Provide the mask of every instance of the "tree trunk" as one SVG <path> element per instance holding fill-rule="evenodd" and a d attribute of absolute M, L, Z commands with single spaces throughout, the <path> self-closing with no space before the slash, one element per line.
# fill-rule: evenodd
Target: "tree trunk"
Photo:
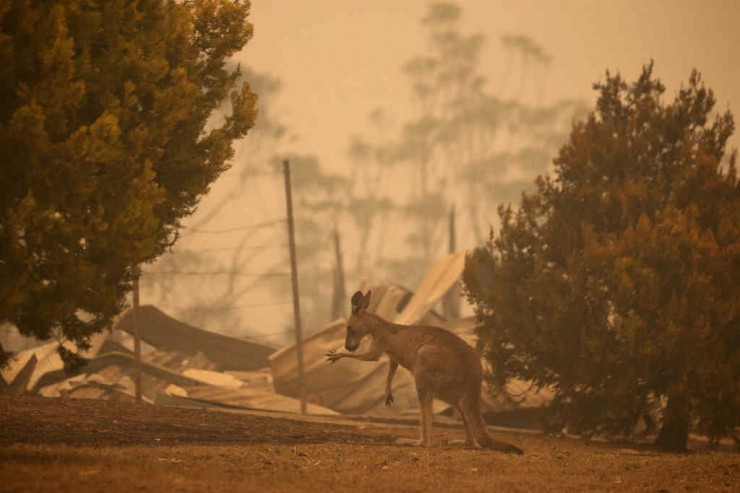
<path fill-rule="evenodd" d="M 685 395 L 679 394 L 674 394 L 669 396 L 668 402 L 663 415 L 663 423 L 656 441 L 657 446 L 666 450 L 677 452 L 686 452 L 689 430 L 690 412 L 688 399 Z"/>

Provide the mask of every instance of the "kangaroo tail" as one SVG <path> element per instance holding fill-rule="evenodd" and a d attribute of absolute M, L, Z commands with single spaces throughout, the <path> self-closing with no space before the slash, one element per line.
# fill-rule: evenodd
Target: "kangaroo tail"
<path fill-rule="evenodd" d="M 481 447 L 506 453 L 511 453 L 519 455 L 524 454 L 523 450 L 513 445 L 503 442 L 495 440 L 489 433 L 480 411 L 480 404 L 477 400 L 476 402 L 463 403 L 462 410 L 467 414 L 466 418 L 473 424 L 473 431 L 475 439 Z"/>
<path fill-rule="evenodd" d="M 506 453 L 510 453 L 520 455 L 524 454 L 523 450 L 511 444 L 495 440 L 492 438 L 485 428 L 476 429 L 475 438 L 482 447 Z"/>

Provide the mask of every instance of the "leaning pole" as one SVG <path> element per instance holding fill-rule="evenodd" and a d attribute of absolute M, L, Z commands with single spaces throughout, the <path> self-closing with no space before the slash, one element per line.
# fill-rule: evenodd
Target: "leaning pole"
<path fill-rule="evenodd" d="M 306 414 L 306 396 L 304 374 L 301 320 L 296 256 L 292 199 L 289 160 L 284 160 L 284 168 L 286 199 L 287 219 L 291 268 L 291 273 L 293 300 L 295 331 L 298 373 L 300 406 L 301 414 Z"/>

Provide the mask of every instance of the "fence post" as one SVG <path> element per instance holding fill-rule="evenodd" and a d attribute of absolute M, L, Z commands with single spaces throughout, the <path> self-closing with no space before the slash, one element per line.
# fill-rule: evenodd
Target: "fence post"
<path fill-rule="evenodd" d="M 141 274 L 140 266 L 135 267 L 133 286 L 133 293 L 134 341 L 135 370 L 134 374 L 135 394 L 136 403 L 141 403 L 142 399 L 141 378 L 142 374 L 141 355 L 140 326 L 139 309 L 140 305 L 139 281 Z"/>
<path fill-rule="evenodd" d="M 301 320 L 296 255 L 294 233 L 294 224 L 289 161 L 285 159 L 284 166 L 287 216 L 291 269 L 294 315 L 297 360 L 298 368 L 299 390 L 300 406 L 301 414 L 306 415 L 306 393 L 304 375 Z"/>
<path fill-rule="evenodd" d="M 442 303 L 443 313 L 446 318 L 451 319 L 459 318 L 460 314 L 460 308 L 461 302 L 458 283 L 454 283 L 456 284 L 446 292 L 442 299 Z M 449 213 L 449 233 L 448 253 L 452 254 L 456 252 L 456 216 L 455 205 L 453 204 Z"/>
<path fill-rule="evenodd" d="M 334 287 L 331 312 L 333 321 L 345 316 L 346 292 L 342 253 L 341 248 L 339 231 L 335 226 L 333 234 L 335 254 Z"/>

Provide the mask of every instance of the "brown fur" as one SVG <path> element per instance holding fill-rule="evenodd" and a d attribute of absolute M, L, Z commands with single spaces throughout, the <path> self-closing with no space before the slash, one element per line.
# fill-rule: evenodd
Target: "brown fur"
<path fill-rule="evenodd" d="M 391 383 L 398 365 L 410 370 L 414 377 L 421 410 L 420 439 L 412 444 L 431 446 L 432 401 L 435 397 L 453 405 L 462 417 L 466 432 L 466 446 L 474 446 L 476 442 L 481 446 L 499 451 L 522 454 L 521 449 L 509 444 L 496 441 L 489 434 L 480 412 L 480 396 L 482 380 L 482 369 L 479 356 L 474 349 L 453 333 L 437 327 L 414 325 L 409 326 L 393 324 L 366 310 L 370 300 L 370 291 L 365 295 L 358 291 L 352 298 L 352 314 L 348 322 L 345 348 L 350 352 L 332 352 L 326 355 L 331 363 L 345 357 L 374 362 L 384 353 L 389 354 L 390 364 L 386 387 L 386 405 L 393 403 Z M 369 350 L 361 354 L 354 353 L 365 335 L 370 335 L 373 341 Z"/>

